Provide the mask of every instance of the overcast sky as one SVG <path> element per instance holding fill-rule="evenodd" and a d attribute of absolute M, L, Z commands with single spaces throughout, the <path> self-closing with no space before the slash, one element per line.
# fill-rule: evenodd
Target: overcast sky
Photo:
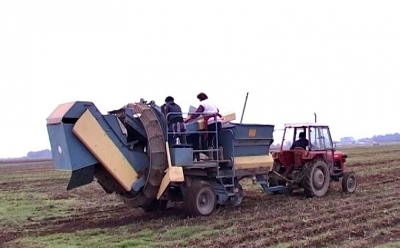
<path fill-rule="evenodd" d="M 191 105 L 198 106 L 196 95 L 203 90 L 223 111 L 236 111 L 239 121 L 246 92 L 250 94 L 243 122 L 273 124 L 280 129 L 285 122 L 313 121 L 313 113 L 317 112 L 319 121 L 330 124 L 334 139 L 350 135 L 356 138 L 400 131 L 399 105 L 400 57 L 400 1 L 181 1 L 35 1 L 1 0 L 0 5 L 0 105 L 1 111 L 0 134 L 0 157 L 22 157 L 29 151 L 41 150 L 50 147 L 46 127 L 46 118 L 61 103 L 79 100 L 93 101 L 103 113 L 143 98 L 162 104 L 166 95 L 172 95 L 185 110 Z"/>

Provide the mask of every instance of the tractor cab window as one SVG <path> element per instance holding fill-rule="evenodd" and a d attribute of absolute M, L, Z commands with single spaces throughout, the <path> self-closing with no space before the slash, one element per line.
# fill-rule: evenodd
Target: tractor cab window
<path fill-rule="evenodd" d="M 318 127 L 310 127 L 310 146 L 311 150 L 322 150 L 324 146 L 322 144 L 321 146 L 320 132 L 320 128 Z"/>
<path fill-rule="evenodd" d="M 324 146 L 325 149 L 333 149 L 333 146 L 331 140 L 329 129 L 326 127 L 322 127 L 321 130 L 321 136 Z"/>
<path fill-rule="evenodd" d="M 329 129 L 326 127 L 310 127 L 310 136 L 311 150 L 321 150 L 332 149 L 333 147 L 330 136 Z"/>
<path fill-rule="evenodd" d="M 304 149 L 309 149 L 306 147 L 309 147 L 309 142 L 308 131 L 306 127 L 299 127 L 295 128 L 295 133 L 294 142 L 298 141 L 298 143 L 297 144 Z M 305 141 L 299 141 L 301 140 L 307 140 Z"/>
<path fill-rule="evenodd" d="M 282 142 L 283 146 L 283 150 L 290 150 L 290 148 L 292 145 L 294 141 L 295 129 L 296 128 L 286 128 Z"/>
<path fill-rule="evenodd" d="M 283 141 L 283 150 L 292 150 L 295 146 L 299 147 L 303 147 L 303 149 L 307 149 L 307 147 L 309 143 L 308 131 L 306 127 L 297 127 L 291 128 L 293 127 L 289 127 L 285 129 L 285 133 Z"/>

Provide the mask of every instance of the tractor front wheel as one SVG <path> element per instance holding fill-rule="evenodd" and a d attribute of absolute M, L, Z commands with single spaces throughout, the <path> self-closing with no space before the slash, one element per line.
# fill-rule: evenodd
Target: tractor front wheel
<path fill-rule="evenodd" d="M 355 172 L 351 171 L 349 171 L 344 173 L 342 181 L 342 188 L 343 192 L 348 193 L 352 193 L 356 190 L 357 186 L 357 182 Z"/>
<path fill-rule="evenodd" d="M 215 192 L 211 184 L 205 181 L 194 181 L 190 187 L 189 187 L 185 196 L 185 206 L 187 214 L 193 216 L 207 216 L 212 214 L 216 207 L 217 200 Z"/>
<path fill-rule="evenodd" d="M 304 173 L 303 182 L 303 186 L 305 195 L 309 197 L 320 197 L 324 196 L 327 192 L 329 188 L 330 180 L 330 175 L 329 168 L 326 162 L 321 159 L 317 159 L 306 164 Z"/>

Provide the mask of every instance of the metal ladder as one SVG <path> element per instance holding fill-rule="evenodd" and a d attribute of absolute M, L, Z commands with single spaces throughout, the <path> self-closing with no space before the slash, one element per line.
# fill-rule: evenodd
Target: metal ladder
<path fill-rule="evenodd" d="M 236 176 L 234 162 L 234 156 L 233 154 L 231 163 L 222 162 L 224 163 L 219 162 L 217 169 L 217 179 L 221 184 L 223 186 L 228 197 L 237 195 L 236 194 L 234 190 L 236 182 L 235 181 Z M 234 142 L 232 142 L 232 151 L 234 151 L 234 146 Z M 226 179 L 227 183 L 223 183 L 224 179 Z M 222 164 L 223 169 L 221 171 L 221 164 Z M 231 130 L 232 137 L 233 139 L 233 133 Z M 226 166 L 226 164 L 229 164 L 229 167 Z M 218 142 L 217 140 L 217 144 L 218 146 Z M 223 172 L 222 174 L 220 173 Z"/>
<path fill-rule="evenodd" d="M 228 197 L 237 195 L 234 191 L 235 185 L 235 180 L 236 176 L 234 166 L 234 158 L 233 156 L 232 161 L 228 160 L 220 160 L 219 155 L 219 146 L 218 131 L 217 130 L 213 131 L 207 131 L 210 133 L 215 133 L 215 148 L 208 149 L 204 150 L 194 150 L 197 152 L 207 152 L 209 155 L 210 151 L 214 156 L 214 152 L 216 152 L 216 159 L 212 158 L 212 159 L 208 161 L 196 162 L 195 164 L 200 166 L 201 164 L 206 165 L 204 164 L 208 164 L 211 166 L 215 166 L 217 174 L 216 177 L 217 181 L 223 186 L 224 190 Z M 232 152 L 233 150 L 233 142 L 232 145 Z"/>
<path fill-rule="evenodd" d="M 229 167 L 225 167 L 221 169 L 221 164 L 219 164 L 219 166 L 217 168 L 217 179 L 224 188 L 225 189 L 225 193 L 229 196 L 233 196 L 237 194 L 234 192 L 235 184 L 235 178 L 236 178 L 234 166 L 233 164 L 230 164 Z M 226 181 L 224 184 L 224 180 Z"/>

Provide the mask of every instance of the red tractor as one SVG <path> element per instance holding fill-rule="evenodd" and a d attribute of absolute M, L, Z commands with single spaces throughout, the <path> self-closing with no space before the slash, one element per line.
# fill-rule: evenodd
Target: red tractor
<path fill-rule="evenodd" d="M 345 171 L 345 164 L 347 155 L 335 149 L 336 147 L 332 141 L 329 126 L 315 123 L 303 123 L 299 124 L 286 124 L 284 130 L 283 138 L 279 152 L 272 152 L 274 162 L 273 167 L 268 178 L 268 186 L 269 190 L 275 193 L 284 190 L 291 192 L 295 188 L 303 188 L 306 196 L 311 197 L 322 197 L 327 193 L 330 182 L 342 180 L 342 190 L 346 193 L 353 193 L 357 187 L 356 174 L 352 171 Z"/>

